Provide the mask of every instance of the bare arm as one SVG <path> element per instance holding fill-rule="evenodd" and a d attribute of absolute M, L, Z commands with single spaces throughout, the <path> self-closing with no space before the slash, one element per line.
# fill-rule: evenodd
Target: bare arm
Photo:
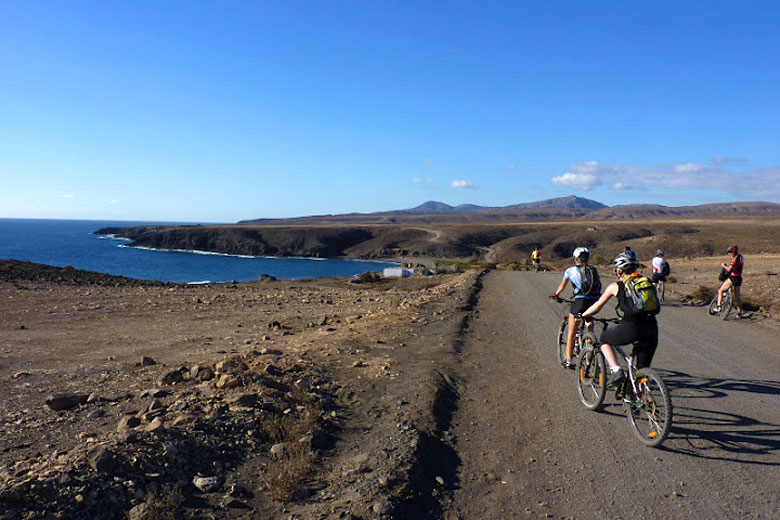
<path fill-rule="evenodd" d="M 606 303 L 612 297 L 617 295 L 618 290 L 618 286 L 617 282 L 612 282 L 606 289 L 599 299 L 586 310 L 582 314 L 584 317 L 591 316 L 597 313 Z"/>
<path fill-rule="evenodd" d="M 559 297 L 559 296 L 566 286 L 568 282 L 567 278 L 563 278 L 558 288 L 555 292 L 554 295 L 555 297 Z"/>

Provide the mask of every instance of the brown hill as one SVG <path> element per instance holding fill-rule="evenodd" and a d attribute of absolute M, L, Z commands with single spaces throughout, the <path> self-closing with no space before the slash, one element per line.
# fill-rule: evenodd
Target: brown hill
<path fill-rule="evenodd" d="M 130 228 L 105 228 L 99 232 L 121 235 L 134 240 L 131 245 L 164 249 L 205 250 L 234 254 L 290 256 L 374 258 L 419 257 L 496 262 L 524 262 L 535 247 L 541 247 L 544 261 L 565 260 L 578 245 L 592 248 L 594 256 L 605 261 L 629 244 L 643 260 L 652 257 L 656 249 L 663 248 L 669 257 L 692 257 L 720 255 L 730 243 L 737 243 L 748 253 L 780 253 L 780 243 L 777 239 L 780 223 L 780 216 L 744 217 L 726 217 L 593 220 L 575 219 L 564 221 L 540 222 L 412 224 L 302 226 L 252 225 L 200 226 L 146 226 Z"/>

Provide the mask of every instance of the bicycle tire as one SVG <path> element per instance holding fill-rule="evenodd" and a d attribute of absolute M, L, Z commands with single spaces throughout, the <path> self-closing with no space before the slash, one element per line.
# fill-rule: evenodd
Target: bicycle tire
<path fill-rule="evenodd" d="M 568 327 L 569 319 L 567 314 L 563 319 L 559 328 L 557 338 L 558 340 L 556 349 L 557 361 L 562 367 L 566 357 L 566 351 L 568 336 Z"/>
<path fill-rule="evenodd" d="M 583 337 L 583 349 L 577 358 L 576 371 L 576 382 L 578 394 L 581 402 L 588 410 L 597 411 L 602 407 L 607 391 L 607 381 L 606 362 L 604 356 L 598 349 L 593 333 L 585 333 Z"/>
<path fill-rule="evenodd" d="M 726 320 L 732 308 L 733 301 L 732 298 L 732 290 L 731 288 L 723 294 L 721 309 L 719 315 L 722 320 Z"/>
<path fill-rule="evenodd" d="M 670 394 L 663 380 L 657 372 L 650 368 L 641 368 L 635 374 L 634 381 L 638 391 L 637 395 L 626 398 L 626 414 L 632 430 L 638 439 L 645 445 L 651 447 L 657 447 L 665 440 L 670 430 L 673 419 L 673 408 Z"/>
<path fill-rule="evenodd" d="M 710 303 L 708 307 L 708 311 L 709 315 L 713 315 L 717 314 L 714 310 L 717 305 L 717 296 L 715 296 Z"/>

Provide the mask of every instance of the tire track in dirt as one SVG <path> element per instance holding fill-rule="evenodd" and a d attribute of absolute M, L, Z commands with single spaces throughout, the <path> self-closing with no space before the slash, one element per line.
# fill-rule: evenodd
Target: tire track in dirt
<path fill-rule="evenodd" d="M 434 426 L 430 431 L 419 431 L 414 458 L 415 471 L 410 475 L 406 488 L 401 494 L 407 498 L 397 503 L 391 516 L 398 519 L 423 518 L 440 518 L 451 497 L 461 461 L 459 455 L 448 438 L 448 432 L 451 427 L 453 417 L 458 408 L 460 397 L 456 364 L 471 322 L 483 287 L 482 279 L 487 272 L 483 272 L 475 281 L 464 304 L 460 309 L 463 313 L 452 347 L 454 355 L 451 366 L 440 366 L 433 376 L 434 396 L 430 412 Z"/>

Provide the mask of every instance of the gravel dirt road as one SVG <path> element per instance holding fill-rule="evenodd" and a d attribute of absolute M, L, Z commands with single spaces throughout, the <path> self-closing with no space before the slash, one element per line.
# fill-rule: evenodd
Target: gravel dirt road
<path fill-rule="evenodd" d="M 660 343 L 653 365 L 661 373 L 671 390 L 675 414 L 673 429 L 660 450 L 644 447 L 634 438 L 622 409 L 609 394 L 603 412 L 589 412 L 578 402 L 573 373 L 554 364 L 555 331 L 566 308 L 547 299 L 559 281 L 561 273 L 491 272 L 483 278 L 484 286 L 464 340 L 455 376 L 459 383 L 459 398 L 450 431 L 459 465 L 456 483 L 444 516 L 449 519 L 546 518 L 602 519 L 631 518 L 780 518 L 780 356 L 776 332 L 749 322 L 722 321 L 707 315 L 705 308 L 667 304 L 659 317 Z"/>

